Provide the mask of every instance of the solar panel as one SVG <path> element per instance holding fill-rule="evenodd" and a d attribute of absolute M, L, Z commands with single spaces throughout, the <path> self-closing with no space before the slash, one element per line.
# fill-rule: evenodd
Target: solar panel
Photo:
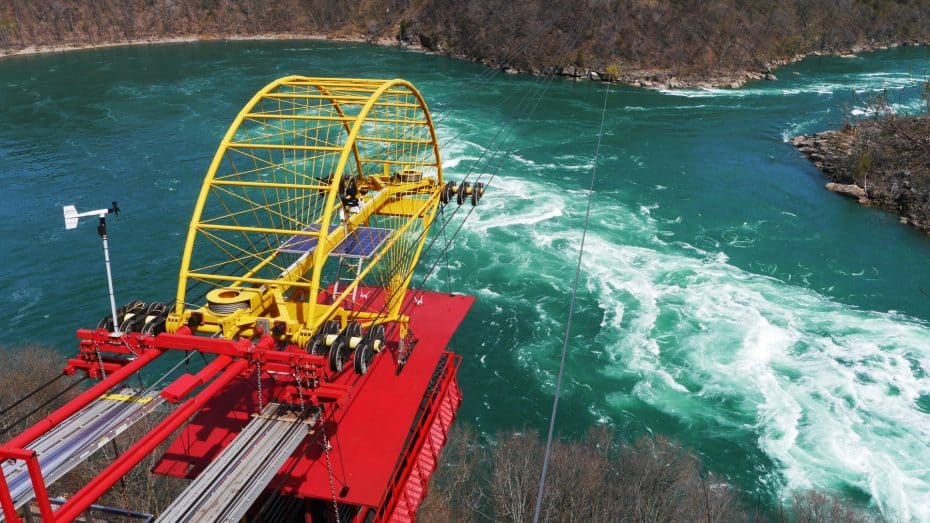
<path fill-rule="evenodd" d="M 341 243 L 332 251 L 332 255 L 354 258 L 360 258 L 367 259 L 375 253 L 391 234 L 392 229 L 368 227 L 357 227 L 345 237 Z M 318 236 L 310 236 L 296 235 L 291 237 L 278 248 L 279 252 L 298 254 L 308 254 L 314 250 L 318 241 Z M 311 224 L 303 230 L 309 232 L 317 232 L 321 229 L 319 224 Z M 339 225 L 330 226 L 330 232 L 334 231 Z"/>
<path fill-rule="evenodd" d="M 281 252 L 299 254 L 303 254 L 311 252 L 315 247 L 319 238 L 315 236 L 308 236 L 296 235 L 291 237 L 277 249 Z M 311 224 L 304 228 L 304 232 L 317 232 L 321 229 L 319 224 Z M 336 226 L 331 226 L 330 231 L 334 230 Z"/>
<path fill-rule="evenodd" d="M 393 230 L 389 229 L 368 227 L 359 227 L 354 230 L 334 249 L 333 254 L 339 256 L 359 258 L 369 258 L 375 253 L 389 236 Z"/>

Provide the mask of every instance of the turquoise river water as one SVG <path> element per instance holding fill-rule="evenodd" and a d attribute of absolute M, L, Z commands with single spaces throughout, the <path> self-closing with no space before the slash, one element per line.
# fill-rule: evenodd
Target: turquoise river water
<path fill-rule="evenodd" d="M 839 127 L 847 115 L 866 116 L 868 99 L 885 87 L 898 111 L 920 112 L 919 83 L 930 74 L 930 49 L 902 48 L 849 59 L 817 57 L 778 70 L 779 81 L 752 83 L 739 90 L 648 91 L 614 86 L 607 99 L 606 125 L 558 427 L 565 436 L 581 435 L 591 424 L 608 424 L 630 438 L 650 432 L 671 435 L 701 454 L 707 467 L 761 499 L 776 501 L 806 487 L 838 491 L 896 520 L 930 520 L 930 239 L 898 223 L 897 217 L 828 193 L 823 176 L 787 142 L 793 135 Z M 487 168 L 480 158 L 503 124 L 514 132 L 515 146 L 450 251 L 451 276 L 443 269 L 426 286 L 475 294 L 478 302 L 451 345 L 465 357 L 459 377 L 466 397 L 460 416 L 486 434 L 509 428 L 545 428 L 550 407 L 592 165 L 604 85 L 557 80 L 547 89 L 532 119 L 517 120 L 514 108 L 523 95 L 538 90 L 539 78 L 490 74 L 481 66 L 424 54 L 356 44 L 290 41 L 175 44 L 0 59 L 0 330 L 3 346 L 52 345 L 65 354 L 75 351 L 73 332 L 78 326 L 93 326 L 107 308 L 99 241 L 91 225 L 65 232 L 60 207 L 100 208 L 116 198 L 124 211 L 110 226 L 118 300 L 171 298 L 188 221 L 204 173 L 222 135 L 242 105 L 264 84 L 284 74 L 408 78 L 423 92 L 438 123 L 446 174 L 453 179 Z"/>

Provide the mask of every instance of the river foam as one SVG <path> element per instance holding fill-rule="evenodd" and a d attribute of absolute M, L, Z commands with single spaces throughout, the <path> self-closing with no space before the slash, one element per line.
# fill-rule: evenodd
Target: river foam
<path fill-rule="evenodd" d="M 808 488 L 867 493 L 887 518 L 930 521 L 930 509 L 925 502 L 930 483 L 930 417 L 917 402 L 930 392 L 930 324 L 896 314 L 853 309 L 812 291 L 732 266 L 724 253 L 660 240 L 663 223 L 652 216 L 653 204 L 630 208 L 598 195 L 582 263 L 585 290 L 601 310 L 599 331 L 572 346 L 573 354 L 602 347 L 608 362 L 600 373 L 636 380 L 630 394 L 618 394 L 592 378 L 587 381 L 602 398 L 589 408 L 600 418 L 619 415 L 639 401 L 685 424 L 708 423 L 739 445 L 754 446 L 775 464 L 770 480 L 783 497 Z M 573 267 L 579 243 L 578 229 L 565 223 L 577 220 L 583 211 L 583 198 L 570 198 L 550 185 L 500 177 L 483 213 L 467 228 L 476 235 L 498 226 L 513 242 L 497 242 L 497 271 L 524 270 L 507 265 L 527 251 L 533 255 L 521 258 L 540 274 L 559 273 L 551 266 Z M 553 351 L 563 308 L 536 304 L 530 316 L 537 318 L 538 337 L 517 349 L 516 357 L 547 391 L 554 385 L 554 367 L 544 362 Z M 751 223 L 733 229 L 741 234 L 719 248 L 740 248 L 744 233 L 752 233 Z M 549 283 L 567 295 L 571 281 L 567 276 Z M 509 299 L 487 295 L 482 298 L 507 303 Z M 598 223 L 624 224 L 622 231 Z M 530 206 L 530 199 L 545 203 Z"/>

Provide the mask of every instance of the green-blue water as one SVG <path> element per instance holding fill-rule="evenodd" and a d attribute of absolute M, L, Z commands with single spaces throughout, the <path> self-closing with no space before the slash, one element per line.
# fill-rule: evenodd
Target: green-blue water
<path fill-rule="evenodd" d="M 758 496 L 774 500 L 802 487 L 836 490 L 877 507 L 894 519 L 930 521 L 930 239 L 898 223 L 896 216 L 862 206 L 823 190 L 824 178 L 786 142 L 790 136 L 840 126 L 846 113 L 863 114 L 868 97 L 885 86 L 901 111 L 920 111 L 919 84 L 930 71 L 930 49 L 904 48 L 849 59 L 816 57 L 778 71 L 779 81 L 753 83 L 742 89 L 664 93 L 617 87 L 609 94 L 607 120 L 558 427 L 564 435 L 577 435 L 594 423 L 608 423 L 630 437 L 648 432 L 669 434 L 699 452 L 708 467 Z M 110 226 L 118 301 L 172 297 L 182 244 L 197 191 L 216 146 L 236 112 L 263 84 L 286 74 L 407 78 L 423 92 L 439 125 L 447 176 L 460 179 L 476 165 L 502 123 L 512 124 L 517 142 L 478 210 L 465 225 L 450 253 L 453 289 L 477 295 L 477 303 L 452 344 L 465 357 L 460 376 L 466 399 L 459 415 L 485 432 L 546 424 L 556 375 L 604 86 L 556 80 L 531 120 L 514 121 L 518 99 L 537 88 L 539 79 L 489 74 L 479 66 L 434 56 L 361 45 L 293 41 L 164 45 L 4 59 L 0 63 L 0 327 L 3 345 L 51 344 L 71 354 L 75 327 L 93 325 L 107 309 L 99 242 L 92 226 L 65 232 L 60 206 L 93 209 L 118 199 L 124 211 Z M 427 286 L 445 289 L 445 270 Z"/>

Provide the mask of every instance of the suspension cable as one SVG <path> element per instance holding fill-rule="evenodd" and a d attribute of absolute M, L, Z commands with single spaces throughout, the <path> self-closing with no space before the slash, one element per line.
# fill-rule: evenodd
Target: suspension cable
<path fill-rule="evenodd" d="M 606 115 L 609 90 L 609 83 L 605 88 L 604 99 L 589 187 L 587 203 L 572 290 L 561 354 L 561 358 L 549 426 L 542 469 L 540 477 L 533 522 L 538 523 L 541 511 L 547 473 L 550 460 L 556 419 L 565 367 L 578 286 L 580 278 L 585 242 L 589 226 L 599 157 Z"/>
<path fill-rule="evenodd" d="M 468 181 L 482 163 L 486 167 L 490 167 L 496 161 L 496 166 L 492 168 L 486 182 L 488 186 L 503 167 L 503 163 L 513 150 L 516 143 L 513 126 L 504 125 L 498 131 L 482 153 L 466 174 L 462 182 Z M 533 115 L 555 78 L 553 71 L 538 82 L 539 91 L 534 97 L 526 97 L 521 100 L 517 120 L 528 119 Z M 566 54 L 579 35 L 585 19 L 580 17 L 569 37 L 560 50 L 562 55 Z M 457 235 L 474 210 L 473 206 L 452 234 L 452 238 L 444 242 L 442 253 L 443 255 L 453 244 Z M 445 230 L 461 208 L 460 206 L 453 210 L 441 225 L 441 231 L 445 239 Z M 421 281 L 416 291 L 422 293 L 422 288 L 426 281 L 438 264 L 439 256 L 435 261 Z M 435 235 L 423 252 L 429 252 L 439 237 Z M 476 181 L 481 180 L 483 175 L 479 173 L 476 177 Z M 490 152 L 490 156 L 485 156 Z"/>
<path fill-rule="evenodd" d="M 49 399 L 36 407 L 26 414 L 22 416 L 17 420 L 12 422 L 0 432 L 0 436 L 3 436 L 11 430 L 18 424 L 23 422 L 36 413 L 40 411 L 52 403 L 60 398 L 88 378 L 85 376 L 76 381 L 63 390 L 57 395 Z"/>
<path fill-rule="evenodd" d="M 477 160 L 468 171 L 462 181 L 464 183 L 475 174 L 477 180 L 481 180 L 484 175 L 476 171 L 482 164 L 491 171 L 485 183 L 489 185 L 500 171 L 516 144 L 515 124 L 505 124 L 499 128 Z M 451 239 L 446 239 L 445 231 L 457 213 L 462 209 L 460 205 L 452 211 L 447 218 L 443 215 L 440 232 L 443 237 L 443 248 L 425 274 L 418 287 L 414 288 L 414 297 L 422 294 L 425 283 L 454 243 L 455 239 L 468 219 L 474 211 L 474 206 L 469 210 L 453 233 Z M 549 74 L 537 81 L 538 92 L 532 95 L 523 97 L 518 104 L 516 121 L 528 119 L 534 114 L 555 78 L 555 71 L 551 70 Z M 560 56 L 566 56 L 579 35 L 586 21 L 584 17 L 579 17 L 569 36 L 560 49 Z M 423 251 L 424 255 L 432 250 L 440 235 L 435 235 Z M 416 300 L 414 299 L 405 304 L 401 310 L 402 314 L 408 311 Z M 379 290 L 365 302 L 363 308 L 383 291 Z M 429 230 L 425 230 L 420 234 L 426 234 Z"/>
<path fill-rule="evenodd" d="M 0 410 L 0 416 L 2 416 L 28 399 L 53 384 L 66 375 L 63 372 L 40 386 L 39 386 L 29 393 L 19 399 L 12 404 Z"/>

